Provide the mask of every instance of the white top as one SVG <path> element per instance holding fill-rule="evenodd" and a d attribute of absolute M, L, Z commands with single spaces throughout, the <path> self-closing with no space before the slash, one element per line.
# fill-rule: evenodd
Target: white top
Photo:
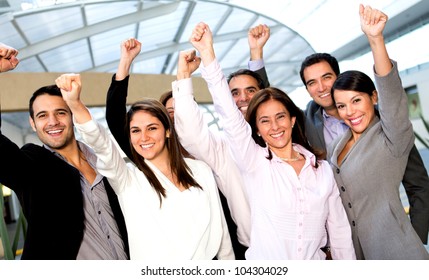
<path fill-rule="evenodd" d="M 267 148 L 263 148 L 254 142 L 251 136 L 251 128 L 235 105 L 226 80 L 216 59 L 206 68 L 202 67 L 201 71 L 208 84 L 212 95 L 216 110 L 222 118 L 225 132 L 239 167 L 243 175 L 251 209 L 251 233 L 250 246 L 246 253 L 246 259 L 325 259 L 325 255 L 319 248 L 326 246 L 329 238 L 333 259 L 355 259 L 355 254 L 352 242 L 350 226 L 340 198 L 338 189 L 331 169 L 327 161 L 320 161 L 318 169 L 314 168 L 316 157 L 300 145 L 293 145 L 294 149 L 305 156 L 306 160 L 299 177 L 291 166 L 274 155 L 272 160 L 266 159 L 267 154 Z"/>
<path fill-rule="evenodd" d="M 220 259 L 234 259 L 231 242 L 211 169 L 203 162 L 190 159 L 184 159 L 192 171 L 193 176 L 203 189 L 192 187 L 182 192 L 173 184 L 149 161 L 145 161 L 155 174 L 162 185 L 166 190 L 166 195 L 160 207 L 159 197 L 142 172 L 132 164 L 126 164 L 118 149 L 102 126 L 92 120 L 83 124 L 75 124 L 83 139 L 94 151 L 98 158 L 97 163 L 97 170 L 106 177 L 117 194 L 124 215 L 129 237 L 130 257 L 134 260 L 187 260 L 191 259 L 210 260 L 216 256 Z"/>
<path fill-rule="evenodd" d="M 240 172 L 231 154 L 228 143 L 223 134 L 216 134 L 211 131 L 204 120 L 203 115 L 194 99 L 192 81 L 191 79 L 184 79 L 172 82 L 175 112 L 175 128 L 179 137 L 182 146 L 196 158 L 206 162 L 213 170 L 218 187 L 227 200 L 231 215 L 237 227 L 237 236 L 240 243 L 248 247 L 250 238 L 250 209 L 244 189 L 244 183 Z"/>

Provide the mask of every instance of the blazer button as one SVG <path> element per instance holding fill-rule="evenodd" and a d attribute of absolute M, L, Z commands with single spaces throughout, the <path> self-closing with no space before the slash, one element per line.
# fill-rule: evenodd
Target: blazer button
<path fill-rule="evenodd" d="M 338 174 L 340 173 L 340 169 L 338 167 L 336 170 L 337 175 Z"/>
<path fill-rule="evenodd" d="M 350 208 L 352 208 L 352 206 L 350 202 L 348 204 L 349 209 Z"/>
<path fill-rule="evenodd" d="M 344 186 L 341 186 L 341 189 L 344 193 L 345 191 L 345 190 Z"/>
<path fill-rule="evenodd" d="M 355 226 L 355 221 L 352 221 L 352 226 Z"/>

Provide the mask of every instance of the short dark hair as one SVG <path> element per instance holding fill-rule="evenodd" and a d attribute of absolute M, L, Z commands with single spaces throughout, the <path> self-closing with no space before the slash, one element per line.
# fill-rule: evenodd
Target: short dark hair
<path fill-rule="evenodd" d="M 304 73 L 303 73 L 306 68 L 318 63 L 325 61 L 329 64 L 332 69 L 337 76 L 340 74 L 340 70 L 338 62 L 336 58 L 331 55 L 327 53 L 315 53 L 310 55 L 305 58 L 301 65 L 300 74 L 301 79 L 305 87 L 307 87 L 304 75 Z"/>
<path fill-rule="evenodd" d="M 173 93 L 170 89 L 170 91 L 168 91 L 164 93 L 160 96 L 159 101 L 160 103 L 161 101 L 162 105 L 166 106 L 167 101 L 173 97 Z"/>
<path fill-rule="evenodd" d="M 259 74 L 251 70 L 247 69 L 240 69 L 236 71 L 231 73 L 230 73 L 227 79 L 228 85 L 232 79 L 232 78 L 243 75 L 247 75 L 253 77 L 257 82 L 259 89 L 263 89 L 265 88 L 263 79 L 261 77 Z"/>
<path fill-rule="evenodd" d="M 30 116 L 34 121 L 34 115 L 33 104 L 36 98 L 40 96 L 45 94 L 53 96 L 58 96 L 62 98 L 61 90 L 55 85 L 49 85 L 40 88 L 33 93 L 32 96 L 29 101 L 29 110 Z"/>

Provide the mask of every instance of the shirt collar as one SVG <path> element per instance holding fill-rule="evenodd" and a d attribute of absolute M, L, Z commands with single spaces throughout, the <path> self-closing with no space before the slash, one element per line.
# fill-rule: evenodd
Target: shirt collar
<path fill-rule="evenodd" d="M 85 156 L 89 164 L 94 168 L 96 163 L 96 157 L 95 155 L 89 147 L 83 143 L 79 141 L 77 141 L 79 148 Z M 51 152 L 61 159 L 65 161 L 67 160 L 60 154 L 50 147 L 44 144 L 43 147 Z"/>

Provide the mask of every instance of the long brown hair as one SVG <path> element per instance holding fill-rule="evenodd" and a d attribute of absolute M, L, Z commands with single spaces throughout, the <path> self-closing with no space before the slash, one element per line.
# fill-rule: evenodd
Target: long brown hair
<path fill-rule="evenodd" d="M 248 107 L 246 118 L 252 129 L 252 137 L 256 143 L 263 147 L 267 146 L 262 137 L 257 135 L 256 116 L 258 108 L 264 103 L 270 100 L 275 100 L 281 103 L 289 113 L 290 117 L 295 117 L 296 119 L 295 124 L 292 129 L 292 142 L 301 145 L 316 156 L 317 160 L 320 160 L 324 158 L 324 152 L 314 149 L 308 142 L 305 132 L 305 117 L 301 109 L 295 105 L 295 104 L 286 93 L 277 88 L 272 87 L 268 87 L 257 92 L 252 98 Z M 267 159 L 272 160 L 272 153 L 268 146 L 268 153 Z M 316 160 L 316 168 L 319 166 Z"/>
<path fill-rule="evenodd" d="M 170 134 L 165 143 L 167 148 L 170 162 L 171 171 L 176 176 L 179 183 L 187 189 L 193 186 L 203 189 L 201 187 L 192 176 L 192 172 L 186 163 L 182 155 L 177 135 L 169 117 L 168 113 L 163 105 L 159 101 L 152 99 L 144 99 L 146 100 L 139 101 L 133 104 L 127 113 L 126 131 L 128 131 L 128 136 L 131 148 L 132 160 L 140 170 L 144 173 L 148 180 L 159 196 L 161 206 L 163 197 L 166 198 L 166 193 L 164 188 L 159 181 L 154 173 L 145 162 L 143 157 L 136 151 L 131 143 L 130 134 L 130 122 L 135 113 L 140 111 L 144 111 L 160 120 L 166 132 L 169 129 Z"/>

